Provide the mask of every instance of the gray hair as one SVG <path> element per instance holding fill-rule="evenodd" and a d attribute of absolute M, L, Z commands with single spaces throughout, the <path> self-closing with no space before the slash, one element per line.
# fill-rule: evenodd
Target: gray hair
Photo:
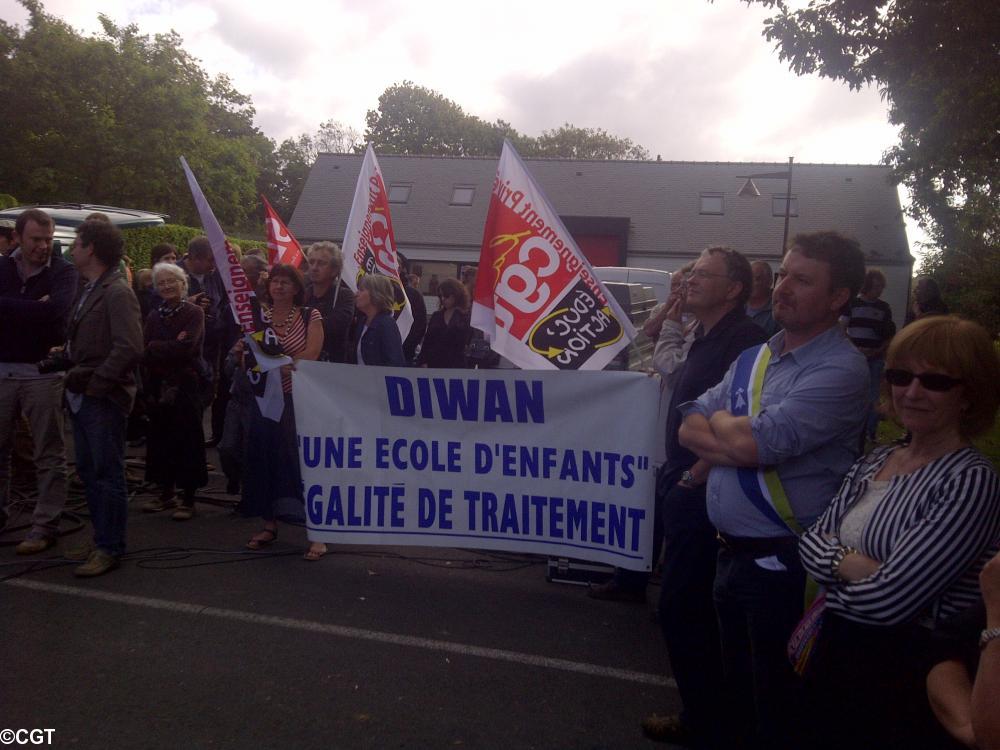
<path fill-rule="evenodd" d="M 171 276 L 180 281 L 182 286 L 182 297 L 187 296 L 188 286 L 188 277 L 184 270 L 175 264 L 167 262 L 156 263 L 152 270 L 152 279 L 154 287 L 157 283 L 158 278 L 165 276 Z"/>
<path fill-rule="evenodd" d="M 241 263 L 247 263 L 255 267 L 255 270 L 259 273 L 267 270 L 267 261 L 259 255 L 247 253 L 241 258 Z"/>
<path fill-rule="evenodd" d="M 343 258 L 342 251 L 339 245 L 331 241 L 321 241 L 312 244 L 307 248 L 305 253 L 306 257 L 314 251 L 320 251 L 328 254 L 331 261 L 331 265 L 334 270 L 335 274 L 339 274 L 343 266 Z"/>

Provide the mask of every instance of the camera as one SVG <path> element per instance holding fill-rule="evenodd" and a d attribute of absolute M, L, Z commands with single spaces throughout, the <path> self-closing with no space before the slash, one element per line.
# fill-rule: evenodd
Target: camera
<path fill-rule="evenodd" d="M 45 358 L 37 363 L 39 374 L 46 374 L 69 371 L 74 365 L 74 362 L 67 356 L 64 353 L 60 352 Z"/>

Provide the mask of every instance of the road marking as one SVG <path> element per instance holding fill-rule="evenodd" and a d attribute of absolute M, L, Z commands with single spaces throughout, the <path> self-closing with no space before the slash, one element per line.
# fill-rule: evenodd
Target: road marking
<path fill-rule="evenodd" d="M 609 678 L 644 684 L 676 689 L 676 681 L 664 676 L 506 650 L 329 624 L 306 620 L 266 615 L 243 611 L 161 599 L 136 596 L 21 579 L 8 581 L 6 585 L 46 593 L 66 595 L 127 605 L 209 617 L 252 624 L 264 625 L 351 639 L 361 640 L 475 657 Z"/>

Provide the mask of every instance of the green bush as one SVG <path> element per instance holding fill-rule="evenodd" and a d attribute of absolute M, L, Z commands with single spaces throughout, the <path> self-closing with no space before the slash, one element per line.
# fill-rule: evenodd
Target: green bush
<path fill-rule="evenodd" d="M 124 229 L 122 233 L 125 241 L 125 252 L 132 261 L 132 269 L 149 268 L 151 249 L 158 244 L 166 242 L 176 246 L 180 256 L 184 253 L 187 245 L 193 238 L 204 234 L 203 229 L 173 224 L 165 224 L 158 226 Z M 266 242 L 255 240 L 228 237 L 231 243 L 238 244 L 243 251 L 257 247 L 266 249 Z"/>
<path fill-rule="evenodd" d="M 14 196 L 8 194 L 0 193 L 0 209 L 4 209 L 14 207 L 20 204 Z"/>

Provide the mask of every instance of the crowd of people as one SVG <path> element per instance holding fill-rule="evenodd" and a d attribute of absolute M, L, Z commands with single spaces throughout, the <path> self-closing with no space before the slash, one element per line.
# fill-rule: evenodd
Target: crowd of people
<path fill-rule="evenodd" d="M 207 237 L 195 237 L 183 250 L 165 242 L 150 249 L 150 267 L 131 271 L 120 232 L 103 215 L 93 214 L 81 225 L 67 259 L 52 253 L 54 225 L 47 213 L 34 209 L 21 213 L 14 226 L 4 228 L 5 251 L 0 262 L 0 301 L 4 314 L 0 346 L 3 440 L 0 446 L 0 508 L 6 509 L 10 459 L 16 431 L 30 437 L 39 492 L 30 529 L 17 548 L 18 555 L 38 554 L 54 546 L 67 493 L 63 427 L 64 403 L 73 423 L 76 471 L 83 482 L 95 531 L 93 542 L 66 554 L 82 559 L 77 576 L 98 576 L 118 567 L 125 548 L 125 439 L 146 447 L 145 480 L 155 495 L 140 507 L 146 513 L 168 512 L 176 522 L 196 518 L 196 493 L 208 483 L 206 448 L 217 444 L 227 492 L 239 496 L 238 512 L 263 519 L 261 528 L 245 545 L 255 551 L 276 541 L 279 517 L 302 518 L 290 366 L 281 369 L 282 417 L 276 421 L 260 413 L 247 372 L 244 347 Z M 306 248 L 304 268 L 269 263 L 260 250 L 241 255 L 241 265 L 260 301 L 263 324 L 274 331 L 283 352 L 294 359 L 381 366 L 470 367 L 466 349 L 474 337 L 469 322 L 467 287 L 452 277 L 437 284 L 440 307 L 428 320 L 422 294 L 407 285 L 414 320 L 411 333 L 404 342 L 393 319 L 397 287 L 386 276 L 362 276 L 356 295 L 342 277 L 343 257 L 336 242 L 318 242 Z M 325 544 L 311 543 L 303 556 L 313 562 L 327 553 Z"/>
<path fill-rule="evenodd" d="M 667 403 L 665 459 L 657 476 L 655 549 L 663 555 L 658 617 L 683 707 L 681 714 L 647 717 L 642 730 L 653 739 L 704 748 L 880 747 L 891 748 L 998 747 L 996 703 L 1000 661 L 1000 482 L 996 470 L 971 442 L 994 425 L 1000 403 L 1000 362 L 991 336 L 976 323 L 950 315 L 926 284 L 918 287 L 911 320 L 897 332 L 888 306 L 880 300 L 886 278 L 865 266 L 859 244 L 833 231 L 794 236 L 777 272 L 729 247 L 712 246 L 673 277 L 669 299 L 645 322 Z M 54 547 L 67 492 L 63 414 L 71 420 L 76 461 L 94 530 L 92 541 L 63 555 L 80 561 L 76 576 L 96 577 L 119 567 L 126 545 L 125 445 L 130 418 L 144 426 L 146 481 L 157 489 L 142 509 L 186 522 L 196 517 L 196 492 L 207 483 L 206 445 L 217 443 L 228 492 L 240 494 L 238 512 L 263 520 L 245 547 L 257 551 L 277 541 L 281 518 L 303 514 L 291 387 L 294 364 L 280 369 L 281 417 L 262 414 L 241 339 L 206 237 L 194 238 L 183 251 L 166 244 L 153 249 L 151 267 L 136 272 L 134 290 L 122 274 L 123 241 L 118 229 L 98 215 L 80 226 L 68 260 L 52 254 L 53 221 L 43 211 L 27 210 L 12 229 L 13 251 L 0 257 L 0 508 L 6 507 L 10 454 L 18 428 L 31 436 L 38 495 L 30 528 L 16 553 L 33 555 Z M 404 283 L 415 321 L 405 340 L 393 320 L 398 288 L 386 276 L 363 275 L 354 293 L 342 277 L 343 259 L 335 242 L 318 242 L 306 249 L 304 272 L 248 252 L 241 262 L 261 301 L 262 320 L 292 360 L 320 360 L 370 366 L 468 367 L 476 348 L 469 320 L 470 279 L 434 279 L 439 308 L 427 319 L 420 291 Z M 596 599 L 645 601 L 649 575 L 618 571 L 612 581 L 589 589 Z M 906 433 L 901 440 L 869 450 L 880 418 L 894 419 Z M 303 557 L 315 562 L 327 554 L 326 544 L 312 542 Z"/>

